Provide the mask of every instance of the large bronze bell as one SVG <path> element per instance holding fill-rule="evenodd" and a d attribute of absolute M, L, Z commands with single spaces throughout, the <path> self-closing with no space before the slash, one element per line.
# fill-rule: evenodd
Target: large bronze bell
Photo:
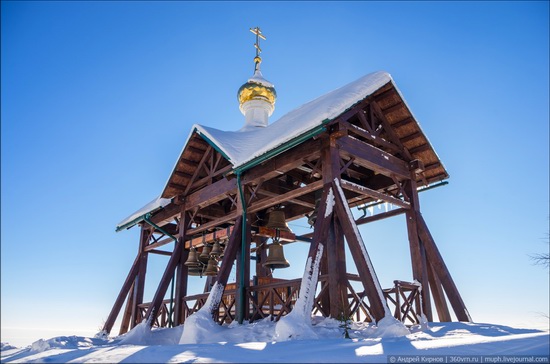
<path fill-rule="evenodd" d="M 222 251 L 222 249 L 220 244 L 218 240 L 216 240 L 214 244 L 210 253 L 210 255 L 212 255 L 216 257 L 218 257 L 221 255 Z"/>
<path fill-rule="evenodd" d="M 209 245 L 204 245 L 204 246 L 201 253 L 198 258 L 200 261 L 206 264 L 209 260 L 210 259 L 210 255 L 211 249 Z"/>
<path fill-rule="evenodd" d="M 203 274 L 206 276 L 214 276 L 218 274 L 219 268 L 215 259 L 211 257 L 208 261 L 208 264 Z"/>
<path fill-rule="evenodd" d="M 270 212 L 269 215 L 268 221 L 266 225 L 267 228 L 276 229 L 283 231 L 289 232 L 291 231 L 287 225 L 285 216 L 284 211 L 280 210 L 281 209 L 277 209 Z"/>
<path fill-rule="evenodd" d="M 200 266 L 200 264 L 198 260 L 198 255 L 194 247 L 192 247 L 189 253 L 188 258 L 184 264 L 185 265 L 189 267 L 196 267 Z"/>
<path fill-rule="evenodd" d="M 264 267 L 272 269 L 285 268 L 291 266 L 284 256 L 283 246 L 277 241 L 274 241 L 268 248 L 268 256 L 265 263 L 262 263 Z"/>

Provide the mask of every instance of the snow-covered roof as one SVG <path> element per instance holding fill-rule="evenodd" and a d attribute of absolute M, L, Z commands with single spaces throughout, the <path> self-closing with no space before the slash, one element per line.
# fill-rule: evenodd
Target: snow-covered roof
<path fill-rule="evenodd" d="M 286 114 L 266 127 L 261 127 L 253 130 L 233 131 L 224 131 L 214 128 L 196 124 L 192 128 L 205 137 L 222 152 L 236 168 L 276 148 L 285 143 L 322 124 L 324 121 L 334 119 L 358 102 L 373 93 L 381 87 L 392 80 L 387 72 L 379 71 L 365 76 L 340 88 L 330 92 Z"/>
<path fill-rule="evenodd" d="M 164 207 L 170 203 L 171 199 L 162 198 L 158 197 L 153 200 L 123 220 L 117 225 L 117 229 L 122 227 L 127 224 L 135 220 L 148 213 L 150 213 L 160 209 Z"/>
<path fill-rule="evenodd" d="M 160 197 L 154 200 L 119 223 L 118 228 L 149 212 L 155 211 L 167 205 L 171 199 L 162 197 L 173 197 L 167 191 L 172 177 L 188 145 L 198 135 L 223 154 L 232 165 L 234 169 L 238 168 L 276 149 L 333 119 L 339 116 L 390 82 L 406 105 L 390 74 L 383 71 L 378 71 L 364 76 L 344 86 L 330 92 L 311 101 L 286 114 L 266 127 L 250 128 L 237 131 L 225 131 L 202 125 L 194 124 L 180 154 L 167 181 Z M 254 74 L 258 79 L 251 78 L 264 84 L 269 82 L 259 75 Z M 433 150 L 434 158 L 439 159 Z M 417 127 L 421 130 L 417 122 Z"/>

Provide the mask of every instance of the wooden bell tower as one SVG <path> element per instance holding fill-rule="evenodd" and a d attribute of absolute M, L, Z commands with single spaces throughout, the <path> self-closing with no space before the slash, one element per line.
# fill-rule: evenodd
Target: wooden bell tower
<path fill-rule="evenodd" d="M 310 263 L 322 248 L 318 291 L 312 307 L 313 314 L 336 318 L 346 317 L 369 322 L 392 316 L 408 324 L 419 323 L 423 314 L 429 320 L 451 321 L 451 311 L 459 321 L 471 321 L 467 309 L 421 213 L 418 195 L 419 188 L 433 185 L 448 178 L 446 170 L 406 104 L 390 75 L 384 72 L 375 72 L 314 100 L 268 125 L 261 125 L 247 119 L 248 127 L 236 132 L 227 132 L 199 125 L 193 127 L 161 196 L 119 224 L 118 231 L 140 225 L 141 233 L 137 255 L 104 327 L 104 332 L 110 332 L 125 302 L 120 334 L 148 318 L 153 326 L 168 327 L 184 323 L 186 318 L 204 305 L 212 284 L 216 282 L 225 288 L 212 318 L 220 323 L 251 321 L 271 316 L 276 321 L 294 308 L 301 283 L 300 279 L 286 280 L 274 278 L 265 267 L 267 241 L 277 233 L 265 225 L 270 211 L 275 207 L 283 209 L 286 221 L 315 216 L 313 233 L 301 237 L 285 231 L 279 231 L 281 243 L 289 244 L 297 240 L 308 242 Z M 382 288 L 358 228 L 361 224 L 405 214 L 412 269 L 409 281 L 396 280 L 394 287 Z M 212 258 L 220 262 L 219 270 L 210 268 L 203 292 L 190 294 L 188 280 L 202 273 L 195 263 L 188 263 L 191 246 L 199 252 L 215 242 L 221 243 L 224 252 Z M 144 288 L 149 254 L 166 255 L 168 259 L 164 273 L 150 302 L 144 302 Z M 254 96 L 275 102 L 272 86 L 260 76 L 258 62 L 254 76 L 242 87 L 248 94 L 238 94 L 242 102 L 255 101 Z M 398 208 L 371 216 L 354 219 L 350 209 L 377 201 L 387 202 Z M 237 270 L 237 282 L 227 282 L 233 265 Z M 358 274 L 349 274 L 347 268 L 351 263 L 356 266 Z M 345 243 L 349 248 L 353 262 L 346 261 Z M 256 262 L 256 275 L 251 277 L 251 260 Z M 173 251 L 160 249 L 173 241 Z M 353 289 L 352 282 L 360 282 L 362 290 Z M 253 104 L 257 108 L 268 110 L 269 105 Z"/>

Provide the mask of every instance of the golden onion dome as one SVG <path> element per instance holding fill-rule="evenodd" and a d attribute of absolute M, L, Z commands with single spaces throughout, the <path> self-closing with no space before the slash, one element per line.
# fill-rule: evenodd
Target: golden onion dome
<path fill-rule="evenodd" d="M 277 97 L 275 89 L 273 85 L 268 81 L 264 79 L 259 69 L 258 68 L 255 72 L 253 77 L 249 79 L 246 83 L 241 86 L 238 91 L 238 99 L 240 108 L 242 109 L 242 106 L 245 102 L 253 100 L 259 100 L 266 101 L 272 105 L 270 106 L 274 106 Z"/>

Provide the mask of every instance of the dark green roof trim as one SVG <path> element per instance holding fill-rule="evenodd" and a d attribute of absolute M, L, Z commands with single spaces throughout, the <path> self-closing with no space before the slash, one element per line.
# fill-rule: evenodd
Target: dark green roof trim
<path fill-rule="evenodd" d="M 212 147 L 223 156 L 226 160 L 230 162 L 230 158 L 228 157 L 226 153 L 222 152 L 224 151 L 220 149 L 217 144 L 212 141 L 212 140 L 202 133 L 196 128 L 195 127 L 194 132 L 196 132 Z"/>
<path fill-rule="evenodd" d="M 241 173 L 272 158 L 277 155 L 284 152 L 305 141 L 313 137 L 318 135 L 326 130 L 325 126 L 330 120 L 326 119 L 318 126 L 273 149 L 253 159 L 234 169 L 235 172 Z"/>

